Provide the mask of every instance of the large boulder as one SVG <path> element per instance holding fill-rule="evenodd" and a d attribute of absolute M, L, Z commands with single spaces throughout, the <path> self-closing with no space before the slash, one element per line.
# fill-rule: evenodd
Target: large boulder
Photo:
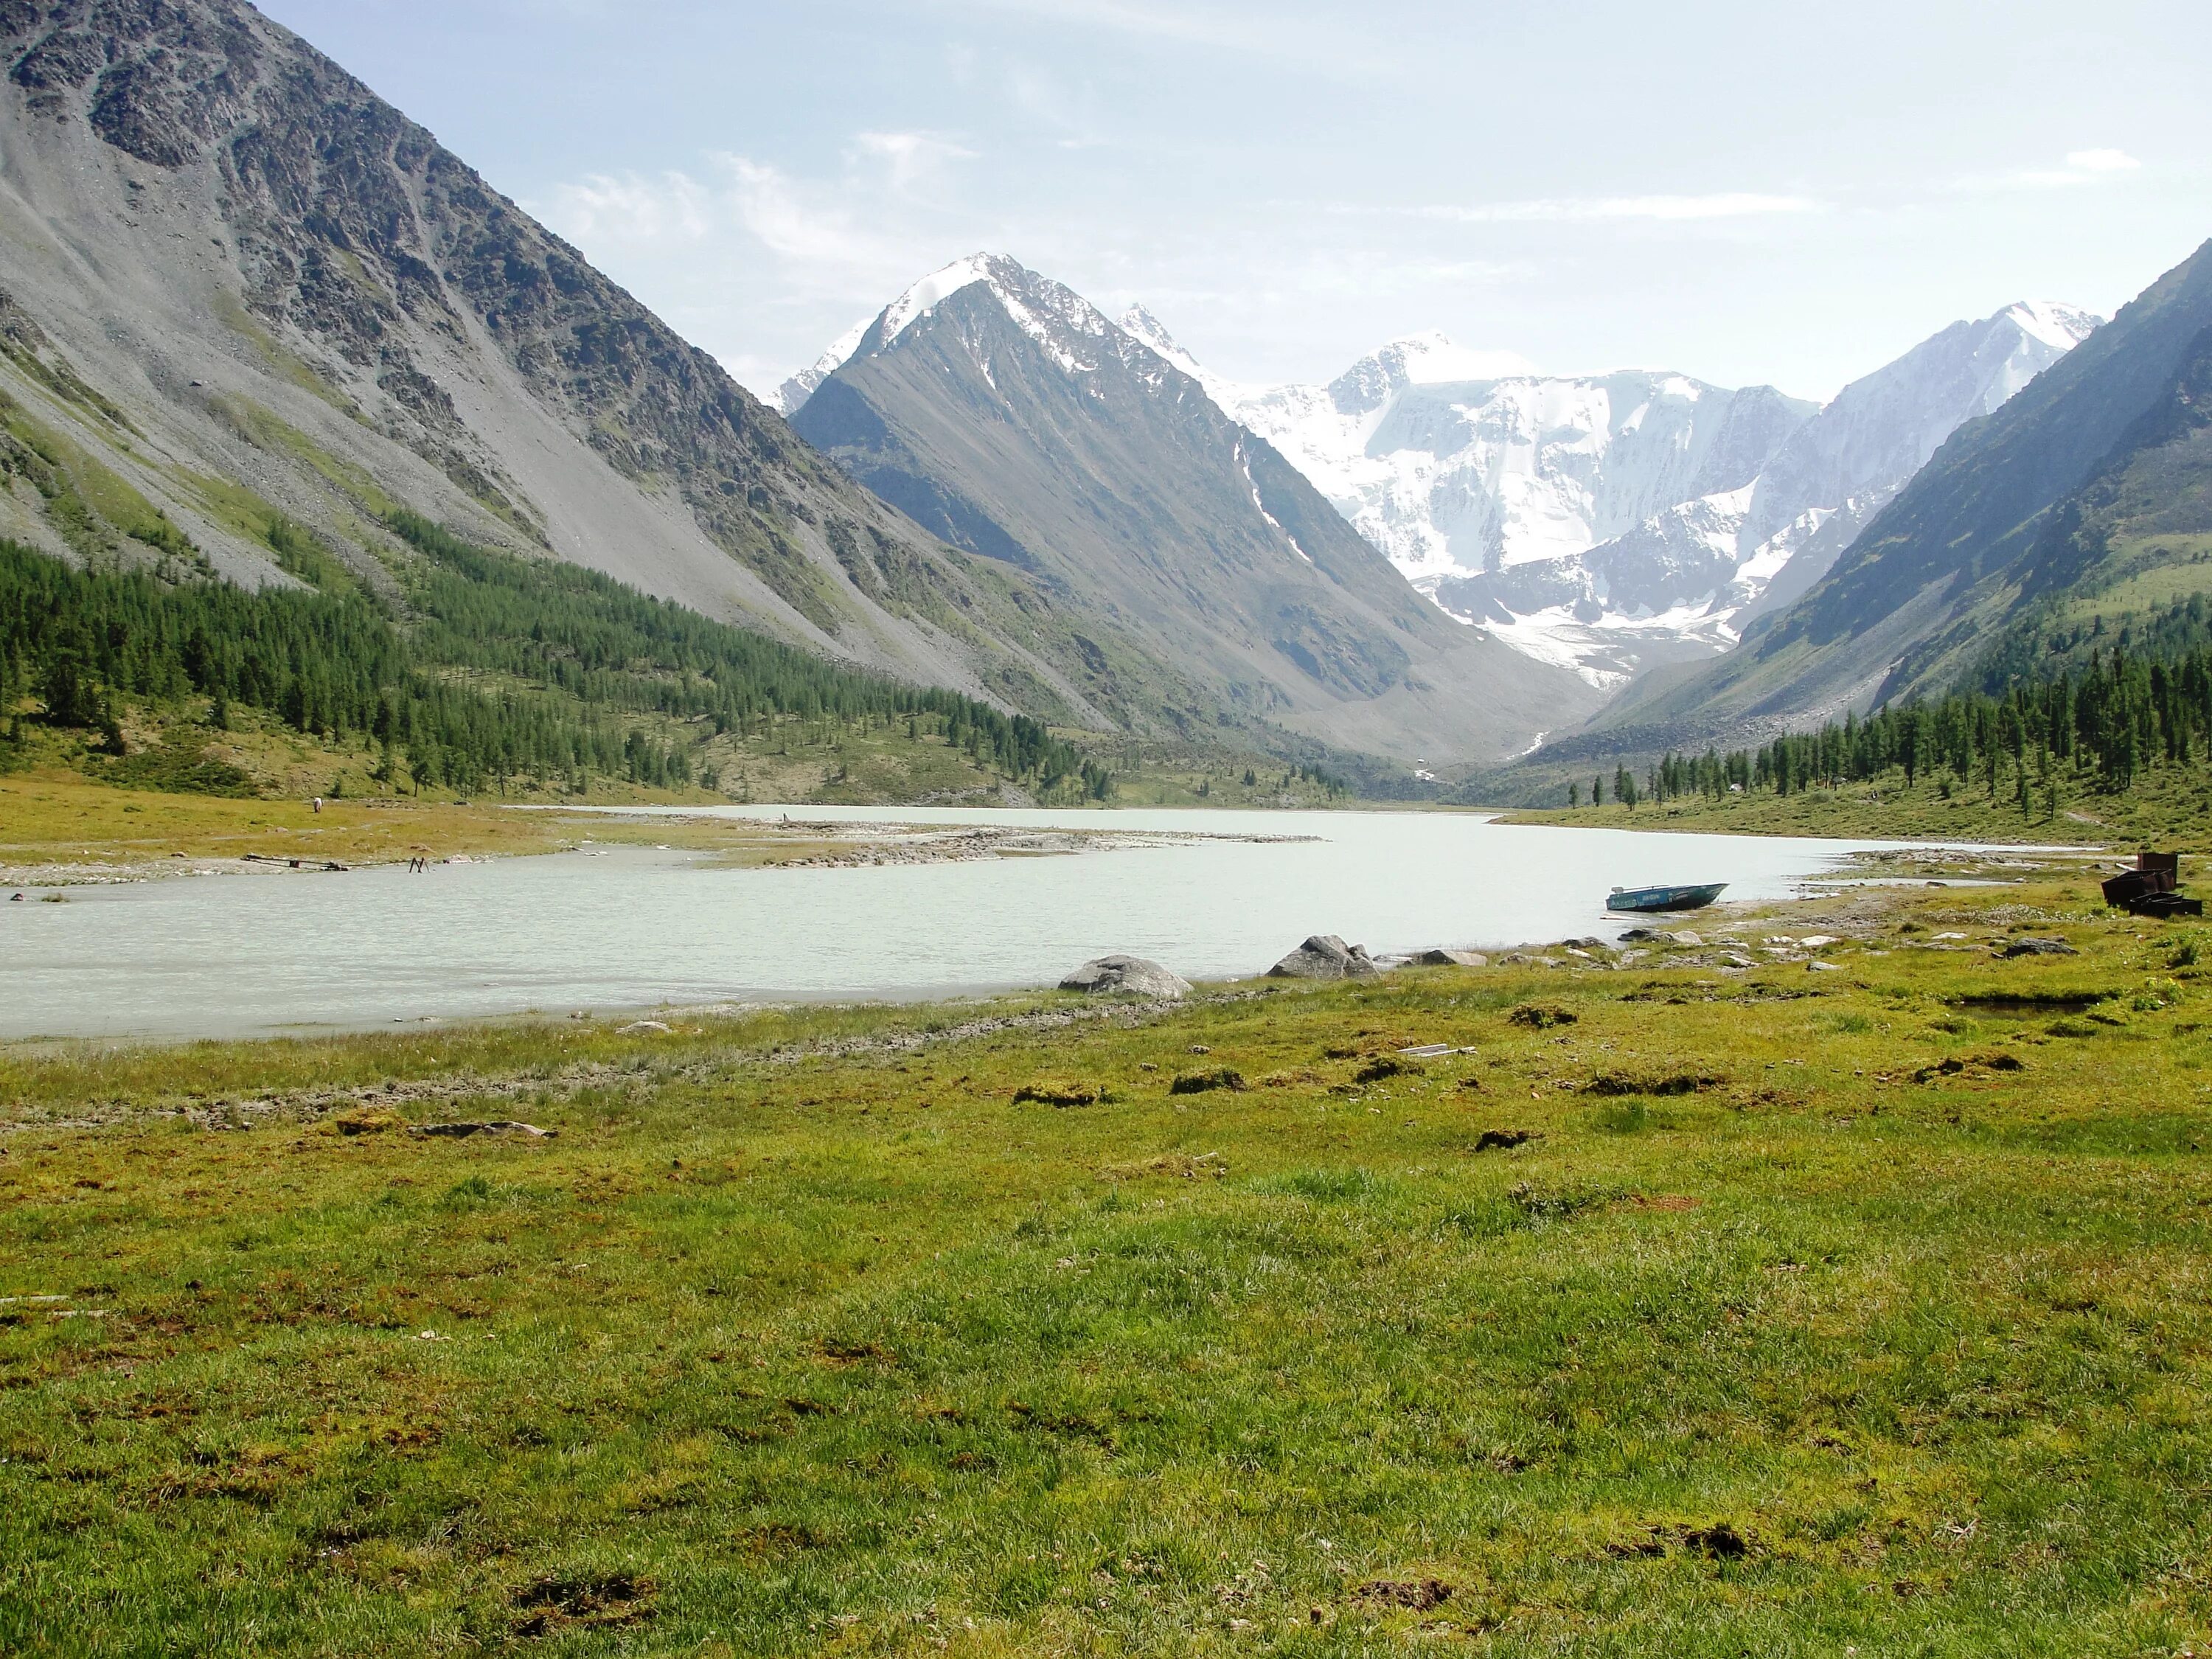
<path fill-rule="evenodd" d="M 1347 945 L 1339 936 L 1313 936 L 1269 969 L 1267 976 L 1312 980 L 1334 980 L 1377 975 L 1382 970 L 1362 945 Z"/>
<path fill-rule="evenodd" d="M 1437 948 L 1417 952 L 1410 960 L 1414 966 L 1455 966 L 1477 968 L 1488 966 L 1489 959 L 1485 954 L 1471 951 Z"/>
<path fill-rule="evenodd" d="M 1153 999 L 1178 1000 L 1190 994 L 1194 988 L 1186 981 L 1158 963 L 1117 953 L 1090 961 L 1064 978 L 1059 988 L 1093 994 L 1122 994 Z"/>

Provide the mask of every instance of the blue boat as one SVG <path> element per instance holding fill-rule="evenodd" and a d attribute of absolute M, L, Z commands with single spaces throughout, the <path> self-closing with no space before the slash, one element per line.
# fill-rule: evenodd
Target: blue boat
<path fill-rule="evenodd" d="M 1632 890 L 1614 888 L 1607 905 L 1608 911 L 1645 914 L 1695 910 L 1713 904 L 1728 884 L 1662 886 Z"/>

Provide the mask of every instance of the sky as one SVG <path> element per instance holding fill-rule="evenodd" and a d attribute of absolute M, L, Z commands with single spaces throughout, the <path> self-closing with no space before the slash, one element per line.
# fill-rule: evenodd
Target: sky
<path fill-rule="evenodd" d="M 2108 314 L 2212 234 L 2212 37 L 2197 0 L 1865 0 L 1820 6 L 1732 0 L 261 0 L 763 394 L 915 280 L 966 252 L 1005 252 L 1115 312 L 1140 301 L 1211 370 L 1244 381 L 1326 380 L 1390 338 L 1438 329 L 1508 372 L 1654 368 L 1823 398 L 1947 325 L 2027 298 L 2059 299 Z"/>

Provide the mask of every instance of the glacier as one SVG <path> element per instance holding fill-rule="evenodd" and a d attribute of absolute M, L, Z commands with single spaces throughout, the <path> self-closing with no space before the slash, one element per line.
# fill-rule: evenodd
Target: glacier
<path fill-rule="evenodd" d="M 1571 667 L 1595 687 L 1613 690 L 1644 667 L 1728 651 L 1755 617 L 1802 594 L 1959 424 L 1998 407 L 2099 325 L 2100 318 L 2069 304 L 2026 300 L 1978 321 L 1955 323 L 1820 405 L 1765 386 L 1723 389 L 1680 374 L 1637 370 L 1583 377 L 1541 376 L 1431 332 L 1392 342 L 1327 385 L 1246 386 L 1207 371 L 1140 305 L 1121 318 L 1122 328 L 1196 379 L 1224 410 L 1272 442 L 1419 589 L 1450 614 L 1540 660 Z"/>

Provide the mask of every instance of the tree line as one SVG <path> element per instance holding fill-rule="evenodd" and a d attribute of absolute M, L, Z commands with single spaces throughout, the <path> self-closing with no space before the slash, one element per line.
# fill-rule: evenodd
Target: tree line
<path fill-rule="evenodd" d="M 302 733 L 340 741 L 366 737 L 380 746 L 380 778 L 391 784 L 402 763 L 415 784 L 474 793 L 520 778 L 580 787 L 592 777 L 672 787 L 702 775 L 690 747 L 650 735 L 648 715 L 750 733 L 779 719 L 924 724 L 987 769 L 1052 788 L 1071 780 L 1095 798 L 1110 792 L 1111 776 L 1036 720 L 952 693 L 854 671 L 645 595 L 595 571 L 477 548 L 415 514 L 397 513 L 389 526 L 426 556 L 408 575 L 404 603 L 390 607 L 349 584 L 247 590 L 220 580 L 164 581 L 144 569 L 79 568 L 31 548 L 0 540 L 0 713 L 34 696 L 50 724 L 98 731 L 112 750 L 123 746 L 112 700 L 118 694 L 167 703 L 206 697 L 211 725 L 227 726 L 234 705 L 258 709 Z"/>
<path fill-rule="evenodd" d="M 1957 789 L 1986 790 L 1990 800 L 2014 800 L 2025 814 L 2043 807 L 2055 816 L 2063 791 L 2123 792 L 2150 769 L 2212 763 L 2212 646 L 2197 646 L 2167 659 L 2135 653 L 2116 642 L 2091 647 L 2081 668 L 2064 667 L 2048 679 L 1885 706 L 1863 719 L 1852 714 L 1812 733 L 1785 734 L 1757 749 L 1667 754 L 1638 778 L 1624 766 L 1616 769 L 1609 793 L 1620 805 L 1762 792 L 1781 795 L 1900 777 L 1908 788 L 1929 777 L 1947 796 Z M 1591 800 L 1602 805 L 1609 792 L 1602 774 L 1592 780 Z M 1571 803 L 1580 803 L 1579 782 L 1571 786 Z"/>

